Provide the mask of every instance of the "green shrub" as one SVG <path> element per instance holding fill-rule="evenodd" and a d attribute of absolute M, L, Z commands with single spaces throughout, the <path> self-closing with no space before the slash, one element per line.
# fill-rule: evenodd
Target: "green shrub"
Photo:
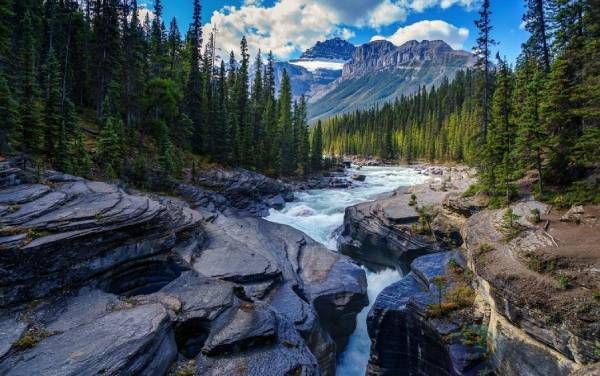
<path fill-rule="evenodd" d="M 540 210 L 537 208 L 535 208 L 530 211 L 531 216 L 529 217 L 529 221 L 534 224 L 536 224 L 540 223 L 541 219 L 540 217 L 541 215 Z"/>
<path fill-rule="evenodd" d="M 484 243 L 480 245 L 478 249 L 478 255 L 481 255 L 491 251 L 495 250 L 495 247 L 493 245 L 486 243 Z"/>
<path fill-rule="evenodd" d="M 520 217 L 513 212 L 512 208 L 509 207 L 504 213 L 500 227 L 500 232 L 502 232 L 504 236 L 504 241 L 509 242 L 518 237 L 523 232 L 523 228 L 518 221 Z"/>
<path fill-rule="evenodd" d="M 562 275 L 564 276 L 559 276 L 557 279 L 557 288 L 562 290 L 566 290 L 569 286 L 570 282 L 570 278 L 566 276 Z"/>
<path fill-rule="evenodd" d="M 23 351 L 34 347 L 41 341 L 51 335 L 50 333 L 44 330 L 40 329 L 30 329 L 15 342 L 13 344 L 13 348 L 17 351 Z"/>
<path fill-rule="evenodd" d="M 417 197 L 414 193 L 412 194 L 411 194 L 409 203 L 407 204 L 410 206 L 416 206 L 417 204 Z"/>

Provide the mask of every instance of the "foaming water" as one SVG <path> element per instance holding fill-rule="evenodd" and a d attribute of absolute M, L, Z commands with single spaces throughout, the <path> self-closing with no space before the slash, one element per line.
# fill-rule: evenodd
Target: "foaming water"
<path fill-rule="evenodd" d="M 330 189 L 314 190 L 296 193 L 294 202 L 289 203 L 280 211 L 272 209 L 266 219 L 270 221 L 289 225 L 302 231 L 311 237 L 333 250 L 338 249 L 334 235 L 335 230 L 343 224 L 344 212 L 347 207 L 371 200 L 384 193 L 390 192 L 400 187 L 407 187 L 424 182 L 426 178 L 412 169 L 403 167 L 364 167 L 361 171 L 353 170 L 349 173 L 360 173 L 367 177 L 364 183 L 352 189 Z M 338 366 L 337 375 L 344 376 L 364 375 L 368 361 L 370 349 L 370 340 L 367 333 L 366 320 L 369 311 L 377 296 L 383 289 L 401 278 L 398 272 L 391 270 L 387 270 L 377 273 L 367 272 L 369 304 L 357 317 L 357 328 L 349 340 L 348 346 L 340 358 Z"/>

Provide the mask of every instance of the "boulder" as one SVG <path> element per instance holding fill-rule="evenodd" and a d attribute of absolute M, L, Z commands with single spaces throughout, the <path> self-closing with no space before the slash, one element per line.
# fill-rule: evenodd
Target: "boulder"
<path fill-rule="evenodd" d="M 571 222 L 579 224 L 583 221 L 585 212 L 584 207 L 580 205 L 575 205 L 570 208 L 560 219 L 561 221 L 566 222 Z"/>
<path fill-rule="evenodd" d="M 366 176 L 361 174 L 356 174 L 352 176 L 352 179 L 357 181 L 364 182 L 366 180 Z"/>

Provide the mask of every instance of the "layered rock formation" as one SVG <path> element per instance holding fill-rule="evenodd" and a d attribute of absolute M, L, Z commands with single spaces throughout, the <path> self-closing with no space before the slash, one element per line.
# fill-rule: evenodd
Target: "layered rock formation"
<path fill-rule="evenodd" d="M 597 229 L 600 210 L 594 206 L 584 208 L 585 221 L 564 222 L 564 212 L 550 212 L 548 207 L 527 197 L 512 206 L 514 223 L 509 221 L 505 210 L 489 210 L 483 197 L 464 197 L 458 193 L 466 187 L 455 178 L 446 181 L 447 168 L 427 172 L 437 179 L 415 189 L 418 204 L 438 202 L 430 210 L 432 236 L 427 239 L 410 231 L 417 215 L 408 205 L 409 198 L 402 193 L 348 209 L 341 246 L 344 251 L 368 265 L 402 268 L 408 273 L 401 281 L 385 289 L 378 298 L 369 314 L 368 324 L 372 344 L 368 375 L 475 375 L 490 372 L 501 375 L 593 375 L 600 359 L 598 344 L 600 340 L 600 307 L 598 300 L 600 256 L 597 245 L 600 240 Z M 434 243 L 458 244 L 464 241 L 461 253 L 439 252 Z M 542 213 L 539 224 L 534 213 Z M 581 212 L 583 208 L 574 208 L 570 212 Z"/>
<path fill-rule="evenodd" d="M 372 341 L 371 354 L 366 374 L 373 375 L 477 375 L 489 369 L 486 360 L 487 347 L 471 310 L 468 305 L 443 316 L 436 313 L 439 296 L 464 289 L 464 280 L 461 255 L 457 252 L 442 252 L 416 258 L 411 264 L 411 271 L 400 281 L 384 289 L 369 312 L 368 319 L 369 335 Z M 447 281 L 442 285 L 436 285 L 435 280 L 442 277 Z M 448 303 L 444 302 L 441 307 L 445 307 Z"/>
<path fill-rule="evenodd" d="M 516 232 L 507 236 L 505 210 L 486 210 L 469 218 L 463 229 L 466 253 L 470 266 L 477 278 L 477 284 L 483 308 L 490 312 L 488 330 L 492 351 L 492 357 L 500 373 L 508 375 L 563 375 L 578 369 L 583 365 L 599 361 L 598 344 L 600 340 L 600 306 L 594 292 L 599 290 L 600 282 L 597 273 L 600 262 L 598 243 L 597 220 L 584 225 L 560 223 L 560 213 L 548 214 L 548 207 L 536 201 L 526 200 L 513 205 L 514 213 L 518 216 L 518 222 L 512 226 Z M 531 223 L 531 211 L 535 209 L 542 213 L 542 224 Z M 598 209 L 590 208 L 591 212 L 598 213 Z"/>
<path fill-rule="evenodd" d="M 341 350 L 354 328 L 356 314 L 367 304 L 365 273 L 344 257 L 328 250 L 294 229 L 255 218 L 227 217 L 214 208 L 206 210 L 202 201 L 192 208 L 179 199 L 127 193 L 115 186 L 51 172 L 38 179 L 30 172 L 4 162 L 0 167 L 0 270 L 0 375 L 31 375 L 33 370 L 40 375 L 118 375 L 129 374 L 162 375 L 174 370 L 186 374 L 211 375 L 298 375 L 334 374 L 336 352 Z M 213 186 L 226 201 L 234 202 L 251 187 L 242 181 L 237 185 L 224 184 Z M 286 193 L 274 189 L 266 179 L 260 190 L 278 195 Z"/>
<path fill-rule="evenodd" d="M 407 272 L 411 261 L 422 255 L 447 248 L 443 242 L 437 242 L 428 237 L 422 236 L 415 232 L 413 227 L 417 224 L 419 217 L 415 206 L 427 206 L 441 202 L 444 196 L 451 192 L 458 192 L 465 189 L 472 181 L 469 170 L 462 168 L 440 170 L 441 174 L 432 174 L 436 172 L 423 169 L 422 173 L 435 176 L 427 184 L 407 189 L 398 190 L 387 197 L 347 208 L 345 213 L 343 230 L 338 240 L 339 250 L 375 270 L 383 268 L 394 268 Z M 434 226 L 434 230 L 448 226 L 456 227 L 453 213 L 446 211 L 446 221 L 439 220 Z M 416 202 L 414 206 L 409 205 L 412 195 L 416 195 Z M 444 240 L 442 235 L 438 240 Z"/>

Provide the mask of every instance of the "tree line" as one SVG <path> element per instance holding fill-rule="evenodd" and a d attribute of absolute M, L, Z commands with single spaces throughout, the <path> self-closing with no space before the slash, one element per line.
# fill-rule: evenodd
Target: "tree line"
<path fill-rule="evenodd" d="M 498 204 L 509 202 L 515 191 L 514 181 L 533 170 L 539 178 L 534 193 L 554 200 L 559 204 L 600 200 L 598 182 L 592 178 L 599 166 L 600 134 L 600 8 L 596 0 L 527 0 L 523 22 L 531 37 L 524 43 L 514 68 L 499 54 L 492 56 L 494 45 L 490 0 L 484 0 L 476 24 L 479 33 L 474 51 L 478 61 L 473 69 L 458 74 L 452 82 L 444 81 L 439 87 L 423 88 L 413 96 L 401 98 L 394 103 L 370 110 L 335 117 L 325 122 L 323 132 L 325 152 L 338 155 L 355 154 L 393 159 L 465 162 L 477 166 L 480 172 L 480 190 L 488 194 Z"/>
<path fill-rule="evenodd" d="M 162 1 L 155 0 L 152 16 L 140 17 L 140 6 L 136 0 L 5 0 L 0 3 L 0 154 L 25 153 L 60 170 L 84 176 L 91 173 L 143 182 L 153 173 L 179 177 L 185 168 L 194 169 L 200 164 L 216 163 L 233 167 L 244 167 L 275 176 L 301 176 L 320 169 L 322 164 L 320 140 L 309 139 L 305 98 L 292 98 L 289 76 L 284 71 L 279 93 L 276 93 L 273 55 L 269 53 L 264 63 L 260 51 L 251 65 L 246 38 L 241 39 L 239 57 L 233 51 L 222 59 L 217 52 L 217 34 L 203 35 L 200 0 L 193 0 L 193 21 L 183 38 L 175 17 L 165 26 Z M 255 76 L 250 83 L 252 68 Z"/>

